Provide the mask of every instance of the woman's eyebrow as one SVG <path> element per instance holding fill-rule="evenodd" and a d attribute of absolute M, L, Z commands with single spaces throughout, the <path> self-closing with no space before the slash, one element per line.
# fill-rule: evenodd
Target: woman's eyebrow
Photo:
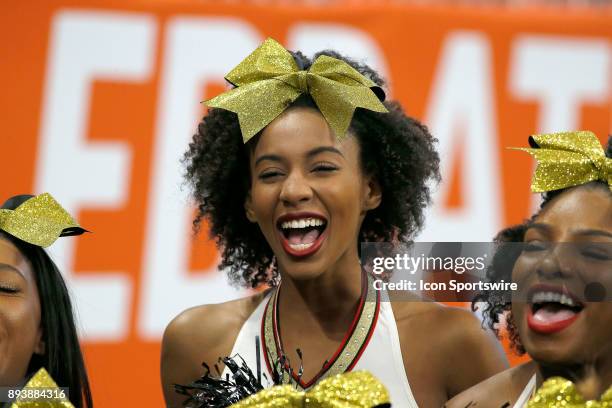
<path fill-rule="evenodd" d="M 265 154 L 267 155 L 263 155 L 257 158 L 254 164 L 256 165 L 265 160 L 275 161 L 278 162 L 282 161 L 282 159 L 280 156 L 272 154 Z"/>
<path fill-rule="evenodd" d="M 585 236 L 603 236 L 607 237 L 612 238 L 612 233 L 603 230 L 593 229 L 583 229 L 575 232 L 575 234 Z"/>
<path fill-rule="evenodd" d="M 549 224 L 541 223 L 530 223 L 532 224 L 528 224 L 527 229 L 528 230 L 533 228 L 536 229 L 546 232 L 549 232 L 552 228 Z"/>
<path fill-rule="evenodd" d="M 25 279 L 25 277 L 23 273 L 17 268 L 12 265 L 3 263 L 0 263 L 0 270 L 3 269 L 7 269 L 15 272 Z"/>
<path fill-rule="evenodd" d="M 345 157 L 344 156 L 341 151 L 336 148 L 332 146 L 319 146 L 321 147 L 314 148 L 307 152 L 306 157 L 308 158 L 312 158 L 312 157 L 324 152 L 329 152 L 337 154 L 343 157 Z"/>
<path fill-rule="evenodd" d="M 322 146 L 311 149 L 306 154 L 306 158 L 311 158 L 321 153 L 325 152 L 329 152 L 337 154 L 344 158 L 344 156 L 341 151 L 336 148 L 332 146 Z M 256 159 L 254 164 L 255 166 L 261 162 L 267 160 L 273 161 L 280 162 L 282 161 L 282 157 L 278 155 L 272 154 L 267 154 L 260 156 Z"/>

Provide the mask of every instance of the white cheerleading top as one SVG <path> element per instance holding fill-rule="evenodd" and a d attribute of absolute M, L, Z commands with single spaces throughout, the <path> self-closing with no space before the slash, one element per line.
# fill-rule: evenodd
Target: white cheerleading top
<path fill-rule="evenodd" d="M 388 390 L 392 406 L 399 408 L 418 408 L 410 387 L 406 374 L 403 362 L 398 332 L 390 301 L 381 301 L 378 316 L 368 342 L 351 371 L 366 370 L 375 376 Z M 242 326 L 232 349 L 231 356 L 241 355 L 250 369 L 256 374 L 257 361 L 255 341 L 256 336 L 261 337 L 262 329 L 262 321 L 268 302 L 275 291 L 271 292 L 263 300 Z M 266 373 L 267 378 L 271 378 L 271 374 L 264 361 L 264 353 L 262 349 L 260 360 L 261 371 Z M 271 380 L 268 385 L 262 375 L 262 385 L 269 387 L 273 386 Z M 226 366 L 223 372 L 223 379 L 230 372 Z"/>
<path fill-rule="evenodd" d="M 530 379 L 526 386 L 517 400 L 513 408 L 522 408 L 526 407 L 529 400 L 535 392 L 536 386 L 536 375 L 534 374 Z"/>

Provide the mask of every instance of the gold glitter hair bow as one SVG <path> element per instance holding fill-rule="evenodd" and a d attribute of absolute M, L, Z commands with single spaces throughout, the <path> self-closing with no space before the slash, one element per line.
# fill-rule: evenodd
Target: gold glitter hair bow
<path fill-rule="evenodd" d="M 529 138 L 529 142 L 532 148 L 515 148 L 519 150 L 526 151 L 536 158 L 538 164 L 531 186 L 533 192 L 542 192 L 556 190 L 568 187 L 580 185 L 599 180 L 606 182 L 612 191 L 612 159 L 607 157 L 596 135 L 589 131 L 576 131 L 548 134 L 534 135 Z"/>
<path fill-rule="evenodd" d="M 527 408 L 612 408 L 612 386 L 597 401 L 593 400 L 586 401 L 577 390 L 573 382 L 561 377 L 554 377 L 546 380 L 527 404 Z"/>
<path fill-rule="evenodd" d="M 25 387 L 21 390 L 20 395 L 11 406 L 11 408 L 74 408 L 74 405 L 69 401 L 67 397 L 44 368 L 40 368 L 38 372 L 26 383 Z"/>
<path fill-rule="evenodd" d="M 0 209 L 0 229 L 21 240 L 31 244 L 46 248 L 52 244 L 60 237 L 66 236 L 79 235 L 86 232 L 59 204 L 50 194 L 46 193 L 30 198 L 13 210 L 9 209 Z"/>
<path fill-rule="evenodd" d="M 391 407 L 388 393 L 384 386 L 371 374 L 365 371 L 355 371 L 336 375 L 323 380 L 309 391 L 304 392 L 298 391 L 291 385 L 281 385 L 263 390 L 231 406 L 233 408 L 278 408 L 282 407 L 289 408 L 356 408 Z"/>
<path fill-rule="evenodd" d="M 237 113 L 243 138 L 245 143 L 278 116 L 303 93 L 309 93 L 334 132 L 337 138 L 342 138 L 347 131 L 356 108 L 363 108 L 378 112 L 388 112 L 382 102 L 385 92 L 372 81 L 361 74 L 344 61 L 324 55 L 319 56 L 307 71 L 300 71 L 291 54 L 273 39 L 269 38 L 247 57 L 224 78 L 237 87 L 203 103 L 209 107 L 220 108 Z"/>

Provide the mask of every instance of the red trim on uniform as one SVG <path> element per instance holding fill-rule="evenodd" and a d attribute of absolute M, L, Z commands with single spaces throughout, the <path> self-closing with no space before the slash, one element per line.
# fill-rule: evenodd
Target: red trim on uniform
<path fill-rule="evenodd" d="M 360 298 L 360 302 L 350 327 L 336 351 L 319 372 L 312 379 L 307 382 L 302 381 L 293 370 L 289 368 L 289 363 L 285 361 L 285 369 L 290 370 L 292 378 L 304 389 L 308 388 L 321 378 L 334 363 L 345 348 L 347 343 L 354 332 L 363 311 L 368 289 L 368 278 L 364 273 L 362 276 L 362 292 Z M 378 317 L 378 313 L 380 305 L 380 294 L 377 290 L 377 296 L 376 300 L 377 304 L 374 319 L 371 324 L 365 341 L 358 353 L 345 371 L 350 371 L 360 357 L 368 343 L 372 335 Z M 277 316 L 278 310 L 277 306 L 278 296 L 277 296 L 274 303 L 273 318 L 273 330 L 277 351 L 277 355 L 280 359 L 282 348 L 281 340 L 278 328 Z M 266 362 L 270 368 L 266 355 Z M 263 332 L 263 322 L 262 324 L 262 334 Z"/>
<path fill-rule="evenodd" d="M 353 361 L 349 366 L 346 371 L 351 371 L 357 363 L 360 358 L 365 350 L 375 330 L 379 314 L 380 306 L 380 291 L 377 291 L 376 306 L 374 318 L 367 336 L 359 351 Z"/>
<path fill-rule="evenodd" d="M 262 347 L 264 358 L 269 375 L 270 374 L 271 378 L 273 378 L 273 373 L 269 360 L 268 354 L 269 354 L 265 340 L 265 319 L 267 312 L 267 310 L 270 304 L 270 300 L 269 299 L 265 307 L 263 317 L 261 323 L 261 336 L 260 340 L 262 344 Z"/>
<path fill-rule="evenodd" d="M 363 311 L 364 306 L 368 288 L 367 287 L 368 283 L 367 276 L 363 275 L 362 282 L 366 282 L 362 284 L 362 293 L 360 299 L 360 303 L 349 330 L 345 335 L 339 347 L 326 366 L 331 366 L 333 362 L 337 359 L 345 347 L 348 341 L 353 334 L 359 320 Z"/>

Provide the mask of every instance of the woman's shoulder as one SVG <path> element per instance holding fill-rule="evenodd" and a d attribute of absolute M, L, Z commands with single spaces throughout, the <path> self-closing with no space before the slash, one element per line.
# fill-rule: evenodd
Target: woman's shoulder
<path fill-rule="evenodd" d="M 480 321 L 471 311 L 464 308 L 449 306 L 433 302 L 404 302 L 392 305 L 400 338 L 405 356 L 405 364 L 415 372 L 427 367 L 432 378 L 443 386 L 445 395 L 454 396 L 474 385 L 508 368 L 507 360 L 502 349 L 494 335 L 483 329 Z"/>
<path fill-rule="evenodd" d="M 479 383 L 464 391 L 447 402 L 445 408 L 487 407 L 498 408 L 504 406 L 512 407 L 528 383 L 535 370 L 535 366 L 533 362 L 528 362 L 523 364 L 510 368 L 495 375 Z"/>
<path fill-rule="evenodd" d="M 247 297 L 216 304 L 206 304 L 193 307 L 185 310 L 176 316 L 168 325 L 163 337 L 173 338 L 186 336 L 192 339 L 203 340 L 215 341 L 214 338 L 225 333 L 234 326 L 241 326 L 248 318 L 262 301 L 267 292 L 262 292 Z M 199 338 L 199 335 L 204 335 L 205 338 Z"/>
<path fill-rule="evenodd" d="M 494 335 L 483 328 L 480 320 L 471 311 L 464 308 L 448 306 L 434 302 L 394 302 L 392 306 L 400 336 L 411 340 L 416 348 L 425 350 L 434 348 L 445 356 L 462 354 L 456 358 L 463 363 L 462 356 L 466 356 L 468 360 L 476 357 L 482 358 L 489 365 L 488 369 L 499 371 L 508 367 L 502 364 L 505 360 L 503 351 Z M 465 360 L 466 365 L 471 363 Z"/>
<path fill-rule="evenodd" d="M 242 326 L 257 307 L 265 299 L 266 291 L 248 297 L 218 304 L 209 304 L 192 307 L 180 313 L 167 326 L 162 339 L 161 364 L 162 379 L 166 401 L 169 406 L 180 406 L 182 397 L 174 392 L 174 384 L 187 384 L 200 377 L 203 373 L 202 363 L 206 363 L 211 367 L 218 363 L 219 358 L 230 355 L 236 338 Z"/>
<path fill-rule="evenodd" d="M 464 308 L 444 305 L 436 302 L 427 302 L 407 301 L 405 302 L 393 302 L 392 306 L 395 317 L 398 324 L 410 323 L 419 325 L 421 330 L 434 331 L 438 332 L 443 328 L 447 336 L 454 337 L 457 335 L 464 337 L 468 334 L 474 334 L 479 335 L 484 334 L 479 319 L 470 311 Z"/>

